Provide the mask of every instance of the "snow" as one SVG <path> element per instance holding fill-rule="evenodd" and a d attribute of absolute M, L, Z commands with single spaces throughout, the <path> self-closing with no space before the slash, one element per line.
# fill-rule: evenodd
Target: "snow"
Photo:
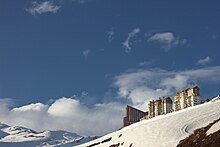
<path fill-rule="evenodd" d="M 83 147 L 96 143 L 100 143 L 94 147 L 104 147 L 120 143 L 120 146 L 129 146 L 131 145 L 137 147 L 173 147 L 178 144 L 180 140 L 184 139 L 191 134 L 197 129 L 206 126 L 210 123 L 220 118 L 220 101 L 213 101 L 185 109 L 165 115 L 161 115 L 148 120 L 144 120 L 140 122 L 134 124 L 112 133 L 106 135 L 100 138 L 84 144 L 78 146 Z M 101 143 L 103 141 L 110 138 L 112 139 L 107 142 Z M 216 127 L 219 128 L 219 122 L 217 126 L 213 129 L 216 130 Z"/>
<path fill-rule="evenodd" d="M 80 136 L 75 133 L 72 133 L 64 131 L 50 131 L 36 132 L 33 130 L 26 128 L 18 126 L 10 126 L 0 123 L 0 146 L 8 146 L 17 147 L 22 146 L 20 147 L 27 146 L 73 146 L 84 143 L 90 141 L 94 139 L 94 137 L 84 137 Z"/>
<path fill-rule="evenodd" d="M 218 96 L 212 99 L 211 101 L 214 101 L 212 102 L 220 100 L 220 96 L 218 94 Z"/>
<path fill-rule="evenodd" d="M 209 135 L 218 131 L 219 129 L 220 131 L 220 121 L 219 121 L 213 125 L 206 133 L 208 135 Z"/>
<path fill-rule="evenodd" d="M 0 139 L 0 141 L 5 142 L 17 142 L 30 141 L 43 140 L 41 139 L 46 138 L 47 134 L 43 132 L 39 133 L 34 132 L 34 131 L 23 127 L 15 126 L 13 127 L 9 127 L 1 129 L 4 132 L 8 133 L 9 135 L 5 137 Z"/>

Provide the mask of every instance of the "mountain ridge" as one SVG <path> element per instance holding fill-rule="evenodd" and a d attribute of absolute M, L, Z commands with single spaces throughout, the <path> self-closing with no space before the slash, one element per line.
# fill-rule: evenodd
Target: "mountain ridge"
<path fill-rule="evenodd" d="M 1 123 L 0 124 L 0 146 L 9 146 L 13 147 L 18 146 L 44 146 L 73 146 L 87 142 L 96 138 L 98 137 L 83 137 L 75 133 L 71 133 L 66 131 L 59 130 L 61 131 L 47 131 L 37 132 L 33 130 L 24 127 L 18 126 L 9 126 L 5 124 Z"/>

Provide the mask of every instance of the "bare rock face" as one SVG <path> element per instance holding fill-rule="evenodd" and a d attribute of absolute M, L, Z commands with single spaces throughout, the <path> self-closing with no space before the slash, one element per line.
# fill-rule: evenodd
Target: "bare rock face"
<path fill-rule="evenodd" d="M 220 128 L 215 132 L 209 135 L 208 136 L 206 132 L 213 126 L 213 125 L 220 121 L 220 117 L 218 120 L 214 121 L 215 122 L 209 124 L 208 126 L 195 130 L 193 134 L 192 134 L 188 137 L 183 140 L 181 140 L 177 146 L 178 147 L 209 147 L 220 147 Z"/>

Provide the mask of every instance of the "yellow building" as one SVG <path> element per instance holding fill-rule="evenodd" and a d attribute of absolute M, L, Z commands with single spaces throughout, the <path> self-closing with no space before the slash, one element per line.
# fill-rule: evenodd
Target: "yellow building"
<path fill-rule="evenodd" d="M 148 106 L 149 112 L 148 110 L 149 118 L 150 118 L 160 115 L 170 113 L 172 110 L 172 101 L 170 97 L 165 98 L 164 96 L 161 100 L 161 98 L 158 98 L 154 100 L 149 101 Z"/>
<path fill-rule="evenodd" d="M 197 86 L 194 87 L 185 89 L 178 92 L 177 93 L 174 97 L 174 110 L 176 111 L 189 107 L 194 106 L 200 104 L 201 104 L 200 91 L 199 87 Z"/>

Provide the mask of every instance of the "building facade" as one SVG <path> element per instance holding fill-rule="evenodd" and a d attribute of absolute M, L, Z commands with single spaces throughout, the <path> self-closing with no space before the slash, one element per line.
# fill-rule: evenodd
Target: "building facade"
<path fill-rule="evenodd" d="M 162 114 L 166 114 L 171 112 L 172 110 L 173 101 L 172 100 L 170 97 L 165 98 L 164 96 L 162 99 Z"/>
<path fill-rule="evenodd" d="M 174 97 L 174 101 L 169 97 L 165 97 L 159 98 L 149 101 L 148 106 L 148 112 L 144 112 L 133 107 L 128 105 L 126 107 L 126 115 L 123 119 L 123 127 L 128 126 L 131 124 L 144 120 L 149 119 L 156 116 L 165 114 L 180 110 L 185 108 L 197 105 L 202 103 L 202 101 L 200 95 L 200 90 L 198 86 L 196 86 L 194 87 L 185 89 L 177 92 L 175 96 Z M 220 99 L 219 95 L 216 99 Z"/>
<path fill-rule="evenodd" d="M 189 107 L 194 106 L 200 104 L 201 104 L 200 90 L 198 86 L 196 86 L 194 87 L 185 89 L 178 92 L 177 93 L 174 97 L 174 110 L 176 111 Z"/>
<path fill-rule="evenodd" d="M 126 108 L 126 115 L 123 120 L 123 127 L 128 126 L 131 124 L 135 123 L 136 122 L 140 121 L 140 119 L 146 117 L 144 116 L 148 115 L 148 112 L 144 112 L 135 108 L 131 106 L 127 105 Z"/>
<path fill-rule="evenodd" d="M 154 100 L 149 101 L 148 106 L 149 112 L 148 110 L 149 114 L 149 118 L 150 118 L 160 115 L 170 113 L 172 110 L 172 103 L 173 103 L 171 98 L 169 97 L 165 98 L 164 96 L 161 100 L 161 98 L 158 98 Z"/>

